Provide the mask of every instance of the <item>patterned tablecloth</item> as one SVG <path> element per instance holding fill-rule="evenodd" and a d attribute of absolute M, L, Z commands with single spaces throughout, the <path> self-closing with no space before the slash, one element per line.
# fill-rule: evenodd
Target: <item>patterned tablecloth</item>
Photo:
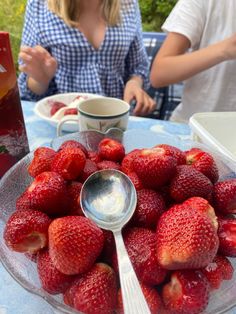
<path fill-rule="evenodd" d="M 49 314 L 53 313 L 52 307 L 39 297 L 29 293 L 18 284 L 0 264 L 0 314 Z M 51 140 L 56 137 L 56 129 L 52 126 L 35 115 L 33 110 L 34 106 L 34 103 L 28 102 L 22 102 L 23 109 L 27 131 L 31 151 L 32 150 L 43 145 L 50 145 Z M 128 129 L 142 129 L 156 131 L 160 132 L 164 134 L 179 136 L 185 139 L 189 138 L 190 132 L 188 125 L 180 124 L 157 120 L 134 117 L 130 117 Z M 236 314 L 235 310 L 230 312 Z"/>

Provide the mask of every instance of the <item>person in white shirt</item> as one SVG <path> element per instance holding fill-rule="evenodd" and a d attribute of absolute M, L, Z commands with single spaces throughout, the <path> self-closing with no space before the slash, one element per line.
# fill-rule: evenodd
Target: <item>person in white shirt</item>
<path fill-rule="evenodd" d="M 155 87 L 160 87 L 179 82 L 184 81 L 184 88 L 182 97 L 182 101 L 173 112 L 170 120 L 180 122 L 187 122 L 191 115 L 197 112 L 226 111 L 236 111 L 236 13 L 236 0 L 179 0 L 161 28 L 168 33 L 166 39 L 155 58 L 150 75 L 151 84 Z"/>

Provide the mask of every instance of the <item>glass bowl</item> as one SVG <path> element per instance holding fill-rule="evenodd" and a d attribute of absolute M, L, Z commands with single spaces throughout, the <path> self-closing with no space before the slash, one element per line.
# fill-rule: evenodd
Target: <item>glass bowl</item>
<path fill-rule="evenodd" d="M 80 313 L 67 306 L 63 303 L 61 295 L 51 295 L 42 289 L 39 280 L 35 263 L 31 261 L 23 254 L 10 251 L 6 246 L 3 239 L 3 233 L 4 227 L 8 218 L 15 210 L 15 202 L 17 198 L 25 189 L 33 179 L 27 174 L 27 167 L 33 157 L 33 153 L 30 153 L 9 170 L 0 181 L 0 257 L 3 265 L 10 274 L 20 285 L 31 293 L 38 295 L 48 302 L 54 309 L 58 313 Z M 236 165 L 231 161 L 206 147 L 198 143 L 188 141 L 184 141 L 174 136 L 169 136 L 146 130 L 129 130 L 124 133 L 118 129 L 112 129 L 105 133 L 94 131 L 88 131 L 70 134 L 57 138 L 52 141 L 51 146 L 56 150 L 65 141 L 71 139 L 79 140 L 83 144 L 89 149 L 96 149 L 99 142 L 102 138 L 107 137 L 113 138 L 123 142 L 126 149 L 126 153 L 135 148 L 153 147 L 155 145 L 163 143 L 169 144 L 178 147 L 183 150 L 187 150 L 193 147 L 200 147 L 214 155 L 217 164 L 220 171 L 220 179 L 236 178 Z M 204 313 L 209 314 L 225 313 L 236 306 L 236 270 L 232 280 L 223 282 L 220 289 L 211 294 L 209 305 Z M 234 268 L 236 268 L 236 258 L 231 259 Z"/>

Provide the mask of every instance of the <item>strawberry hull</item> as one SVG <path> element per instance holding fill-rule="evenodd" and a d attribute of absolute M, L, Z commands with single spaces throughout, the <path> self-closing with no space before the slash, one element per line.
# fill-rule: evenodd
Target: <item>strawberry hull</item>
<path fill-rule="evenodd" d="M 9 34 L 4 32 L 0 32 L 0 162 L 0 177 L 16 162 L 26 155 L 29 151 L 28 143 L 24 121 L 21 105 L 16 76 L 11 50 L 9 38 Z M 5 159 L 1 158 L 3 153 Z"/>

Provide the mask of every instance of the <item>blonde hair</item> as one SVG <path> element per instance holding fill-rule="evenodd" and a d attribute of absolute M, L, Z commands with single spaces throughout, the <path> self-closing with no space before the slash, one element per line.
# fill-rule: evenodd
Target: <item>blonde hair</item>
<path fill-rule="evenodd" d="M 80 12 L 80 6 L 81 0 L 47 0 L 49 9 L 54 13 L 64 20 L 65 23 L 70 26 L 74 27 L 78 26 L 78 20 Z M 105 19 L 109 26 L 117 26 L 120 21 L 120 0 L 102 0 L 102 9 L 103 15 Z"/>

